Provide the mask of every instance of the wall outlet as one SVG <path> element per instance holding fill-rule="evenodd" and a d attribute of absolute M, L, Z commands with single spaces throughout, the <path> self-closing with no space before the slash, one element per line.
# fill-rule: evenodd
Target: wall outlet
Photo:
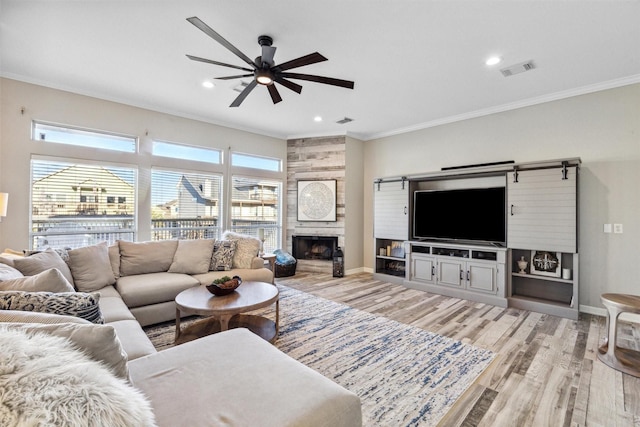
<path fill-rule="evenodd" d="M 606 233 L 612 233 L 612 224 L 604 224 L 603 232 Z"/>
<path fill-rule="evenodd" d="M 623 225 L 621 224 L 613 224 L 613 227 L 614 233 L 619 234 L 623 233 Z"/>

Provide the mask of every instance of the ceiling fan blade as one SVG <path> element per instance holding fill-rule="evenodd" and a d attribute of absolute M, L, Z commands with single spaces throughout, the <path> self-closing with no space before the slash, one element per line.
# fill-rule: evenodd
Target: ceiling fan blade
<path fill-rule="evenodd" d="M 276 82 L 281 84 L 287 88 L 291 90 L 300 94 L 302 90 L 302 86 L 298 84 L 285 79 L 281 77 L 277 77 L 275 80 Z"/>
<path fill-rule="evenodd" d="M 237 48 L 197 17 L 190 17 L 192 18 L 187 18 L 187 20 L 206 34 L 222 45 L 252 67 L 255 68 L 257 67 L 255 63 L 248 57 Z"/>
<path fill-rule="evenodd" d="M 238 107 L 244 100 L 252 90 L 256 87 L 257 83 L 254 79 L 239 95 L 232 103 L 229 107 Z"/>
<path fill-rule="evenodd" d="M 268 91 L 274 104 L 276 104 L 282 101 L 282 99 L 275 85 L 271 84 L 267 86 Z"/>
<path fill-rule="evenodd" d="M 305 80 L 315 82 L 331 85 L 352 89 L 354 88 L 354 82 L 345 80 L 313 75 L 294 73 L 281 73 L 282 77 Z"/>
<path fill-rule="evenodd" d="M 262 48 L 261 58 L 262 62 L 266 62 L 267 63 L 271 66 L 273 66 L 274 62 L 274 56 L 276 51 L 276 47 L 263 45 Z"/>
<path fill-rule="evenodd" d="M 239 75 L 220 77 L 216 77 L 213 79 L 222 80 L 229 80 L 241 78 L 250 77 L 254 77 L 254 74 L 246 74 L 244 75 Z"/>
<path fill-rule="evenodd" d="M 294 68 L 321 62 L 329 60 L 317 52 L 315 52 L 310 54 L 294 59 L 278 65 L 277 68 L 282 71 Z"/>
<path fill-rule="evenodd" d="M 210 64 L 228 67 L 242 70 L 251 72 L 254 70 L 248 68 L 229 64 L 203 58 L 194 56 L 187 54 L 186 56 L 190 59 L 192 60 Z"/>

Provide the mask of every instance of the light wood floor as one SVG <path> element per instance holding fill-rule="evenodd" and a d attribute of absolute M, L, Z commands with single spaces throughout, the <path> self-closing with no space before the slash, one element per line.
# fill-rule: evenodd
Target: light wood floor
<path fill-rule="evenodd" d="M 441 424 L 451 426 L 640 426 L 640 379 L 611 369 L 596 359 L 597 347 L 604 335 L 605 317 L 582 314 L 578 321 L 517 309 L 507 309 L 428 293 L 385 282 L 374 280 L 372 274 L 362 273 L 338 279 L 326 274 L 298 272 L 295 276 L 275 279 L 278 283 L 322 297 L 490 350 L 498 354 L 497 359 L 456 405 Z M 639 350 L 640 326 L 636 324 L 622 324 L 618 344 Z"/>

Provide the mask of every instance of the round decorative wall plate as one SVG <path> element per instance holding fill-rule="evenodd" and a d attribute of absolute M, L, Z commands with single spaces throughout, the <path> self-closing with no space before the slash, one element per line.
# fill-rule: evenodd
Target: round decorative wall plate
<path fill-rule="evenodd" d="M 298 221 L 336 221 L 336 180 L 326 180 L 324 181 L 298 181 Z"/>

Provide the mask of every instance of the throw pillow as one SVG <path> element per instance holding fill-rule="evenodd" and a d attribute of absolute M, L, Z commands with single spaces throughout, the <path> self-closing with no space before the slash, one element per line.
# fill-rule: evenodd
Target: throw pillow
<path fill-rule="evenodd" d="M 73 344 L 94 360 L 104 363 L 116 376 L 128 380 L 129 375 L 127 365 L 127 354 L 123 349 L 113 326 L 109 325 L 84 324 L 70 323 L 46 324 L 30 323 L 3 323 L 8 329 L 22 331 L 29 333 L 41 332 L 68 339 Z"/>
<path fill-rule="evenodd" d="M 106 286 L 114 284 L 116 280 L 113 273 L 109 256 L 107 243 L 104 242 L 97 245 L 88 246 L 68 251 L 69 261 L 69 266 L 74 280 L 74 284 L 77 290 L 83 292 L 90 292 L 98 290 Z"/>
<path fill-rule="evenodd" d="M 31 311 L 76 316 L 90 321 L 93 323 L 104 323 L 104 319 L 100 310 L 99 303 L 100 293 L 63 292 L 65 293 L 40 292 L 8 291 L 2 291 L 0 294 L 0 310 L 14 310 Z"/>
<path fill-rule="evenodd" d="M 0 282 L 0 291 L 12 290 L 19 291 L 41 292 L 41 291 L 54 293 L 67 292 L 74 292 L 74 288 L 67 280 L 57 268 L 53 268 L 31 276 L 27 276 Z"/>
<path fill-rule="evenodd" d="M 228 271 L 232 269 L 233 259 L 236 248 L 236 241 L 226 241 L 216 240 L 214 244 L 209 270 L 214 271 Z"/>
<path fill-rule="evenodd" d="M 72 285 L 73 283 L 73 278 L 70 270 L 68 266 L 57 252 L 50 248 L 46 249 L 48 250 L 26 257 L 18 258 L 14 259 L 14 265 L 24 276 L 32 276 L 52 268 L 57 268 Z"/>
<path fill-rule="evenodd" d="M 209 269 L 211 259 L 214 246 L 214 240 L 210 239 L 195 239 L 191 240 L 179 240 L 177 249 L 174 255 L 173 261 L 167 272 L 173 273 L 196 274 L 201 274 L 206 273 Z"/>
<path fill-rule="evenodd" d="M 22 273 L 18 270 L 11 266 L 3 263 L 0 263 L 0 282 L 7 280 L 10 280 L 19 278 L 24 277 Z"/>
<path fill-rule="evenodd" d="M 2 404 L 0 408 L 0 419 L 4 425 L 19 426 L 78 426 L 147 427 L 156 425 L 151 405 L 141 392 L 124 380 L 113 375 L 107 367 L 84 354 L 65 338 L 35 331 L 13 330 L 0 324 L 0 340 L 3 344 L 3 350 L 0 354 L 0 366 L 11 367 L 0 374 L 0 388 L 2 392 Z"/>
<path fill-rule="evenodd" d="M 223 240 L 229 240 L 236 241 L 237 246 L 233 258 L 233 263 L 232 267 L 235 268 L 250 269 L 252 265 L 252 260 L 257 257 L 260 250 L 261 242 L 256 238 L 247 235 L 226 231 L 223 235 Z"/>
<path fill-rule="evenodd" d="M 125 276 L 159 272 L 166 272 L 169 268 L 171 264 L 179 242 L 176 240 L 141 242 L 130 242 L 119 240 L 120 256 L 120 272 L 121 276 Z"/>

